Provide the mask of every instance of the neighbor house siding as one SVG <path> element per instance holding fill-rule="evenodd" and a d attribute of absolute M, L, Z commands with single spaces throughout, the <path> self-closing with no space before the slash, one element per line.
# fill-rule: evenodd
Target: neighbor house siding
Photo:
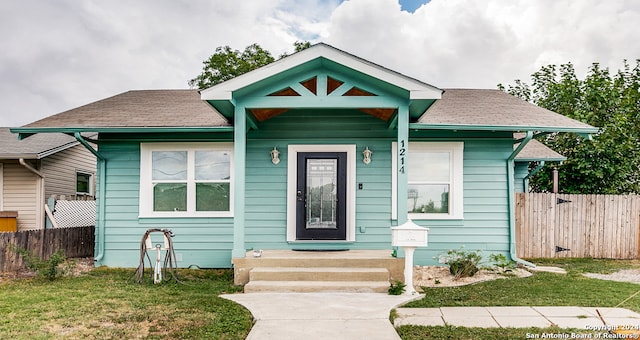
<path fill-rule="evenodd" d="M 40 178 L 21 165 L 16 161 L 5 161 L 3 164 L 3 179 L 2 183 L 3 187 L 3 210 L 8 211 L 18 211 L 17 226 L 18 230 L 36 229 L 42 227 L 42 222 L 38 217 L 41 213 L 36 205 L 37 203 L 44 204 L 44 202 L 38 202 L 38 188 L 40 184 Z M 31 164 L 35 167 L 35 163 L 28 161 Z"/>
<path fill-rule="evenodd" d="M 90 174 L 95 176 L 96 170 L 96 157 L 82 145 L 77 145 L 42 159 L 42 172 L 45 176 L 45 197 L 49 197 L 52 195 L 76 195 L 76 173 L 79 172 Z"/>
<path fill-rule="evenodd" d="M 105 221 L 105 255 L 101 264 L 109 266 L 135 267 L 139 264 L 141 239 L 147 229 L 154 228 L 169 228 L 175 233 L 173 243 L 179 267 L 197 266 L 201 268 L 222 268 L 231 266 L 232 231 L 233 218 L 139 218 L 140 143 L 136 142 L 105 142 L 100 145 L 100 152 L 107 159 L 106 170 Z"/>

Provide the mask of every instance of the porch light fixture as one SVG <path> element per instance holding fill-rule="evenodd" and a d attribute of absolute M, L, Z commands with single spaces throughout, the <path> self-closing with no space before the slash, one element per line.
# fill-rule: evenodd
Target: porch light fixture
<path fill-rule="evenodd" d="M 368 145 L 362 153 L 363 155 L 363 163 L 365 164 L 369 164 L 371 163 L 371 159 L 372 151 L 368 149 Z"/>
<path fill-rule="evenodd" d="M 279 164 L 280 161 L 279 156 L 280 152 L 278 151 L 276 147 L 274 147 L 273 150 L 270 151 L 271 159 L 272 163 L 275 165 Z"/>

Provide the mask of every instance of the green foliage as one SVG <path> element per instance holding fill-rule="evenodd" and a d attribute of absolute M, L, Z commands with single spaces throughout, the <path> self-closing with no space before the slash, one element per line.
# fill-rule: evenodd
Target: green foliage
<path fill-rule="evenodd" d="M 405 292 L 406 284 L 401 281 L 397 280 L 394 280 L 390 285 L 388 292 L 389 295 L 400 295 Z"/>
<path fill-rule="evenodd" d="M 201 74 L 194 78 L 188 81 L 188 85 L 193 88 L 204 89 L 223 82 L 258 68 L 269 64 L 276 61 L 269 51 L 254 43 L 246 47 L 244 51 L 234 50 L 227 46 L 221 46 L 216 48 L 215 53 L 203 61 L 203 68 Z M 295 41 L 294 46 L 296 52 L 303 50 L 311 46 L 310 42 L 303 42 Z M 279 58 L 287 57 L 286 53 Z"/>
<path fill-rule="evenodd" d="M 480 250 L 472 251 L 467 251 L 462 248 L 458 250 L 450 250 L 445 254 L 439 256 L 439 262 L 449 265 L 450 272 L 456 280 L 462 277 L 472 277 L 479 270 L 478 266 L 482 259 L 480 254 Z"/>
<path fill-rule="evenodd" d="M 52 254 L 47 260 L 33 254 L 27 250 L 10 244 L 10 249 L 22 256 L 27 268 L 35 271 L 40 276 L 52 281 L 64 274 L 65 270 L 59 266 L 66 261 L 66 257 L 64 254 L 64 250 L 61 249 Z"/>
<path fill-rule="evenodd" d="M 489 260 L 494 268 L 497 268 L 499 272 L 504 273 L 509 273 L 518 267 L 517 266 L 516 262 L 512 260 L 508 260 L 504 254 L 494 253 L 489 256 Z"/>
<path fill-rule="evenodd" d="M 497 328 L 459 327 L 449 325 L 447 326 L 426 326 L 404 325 L 395 329 L 403 340 L 443 339 L 472 340 L 480 339 L 489 340 L 495 340 L 502 339 L 506 340 L 517 339 L 525 339 L 542 334 L 575 334 L 576 338 L 580 334 L 585 334 L 585 338 L 590 338 L 589 335 L 593 336 L 593 331 L 582 329 L 571 329 L 555 327 L 541 328 L 511 328 L 513 327 Z"/>
<path fill-rule="evenodd" d="M 625 60 L 623 69 L 613 75 L 595 62 L 583 79 L 578 79 L 572 64 L 546 66 L 532 75 L 532 86 L 517 79 L 514 85 L 498 85 L 499 88 L 542 107 L 600 128 L 599 133 L 594 134 L 592 142 L 568 133 L 546 135 L 540 141 L 568 158 L 562 164 L 546 165 L 530 182 L 533 191 L 540 192 L 551 191 L 553 183 L 552 165 L 559 170 L 560 191 L 564 193 L 605 194 L 617 194 L 640 193 L 640 126 L 640 60 L 636 60 L 636 65 L 632 68 Z"/>

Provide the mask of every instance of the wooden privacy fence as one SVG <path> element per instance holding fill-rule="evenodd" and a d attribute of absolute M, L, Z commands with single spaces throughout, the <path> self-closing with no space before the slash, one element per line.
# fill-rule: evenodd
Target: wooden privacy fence
<path fill-rule="evenodd" d="M 522 258 L 583 257 L 622 259 L 634 259 L 640 257 L 639 237 L 640 229 L 640 195 L 572 195 L 545 193 L 516 193 L 516 225 L 517 255 Z"/>
<path fill-rule="evenodd" d="M 9 245 L 12 244 L 18 247 L 29 250 L 33 254 L 39 256 L 44 259 L 48 259 L 51 255 L 60 249 L 63 249 L 66 257 L 86 257 L 93 256 L 94 248 L 94 226 L 88 227 L 59 228 L 0 233 L 0 271 L 14 271 L 25 267 L 22 257 L 16 254 L 16 252 L 10 249 Z"/>

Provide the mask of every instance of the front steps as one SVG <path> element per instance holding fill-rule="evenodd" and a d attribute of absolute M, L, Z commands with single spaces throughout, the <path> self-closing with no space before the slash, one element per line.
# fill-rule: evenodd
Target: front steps
<path fill-rule="evenodd" d="M 283 251 L 265 250 L 260 257 L 253 257 L 253 252 L 247 253 L 247 257 L 234 259 L 234 283 L 245 285 L 244 292 L 387 292 L 391 280 L 403 280 L 404 260 L 391 257 L 389 251 L 341 251 L 337 252 L 299 251 Z"/>

